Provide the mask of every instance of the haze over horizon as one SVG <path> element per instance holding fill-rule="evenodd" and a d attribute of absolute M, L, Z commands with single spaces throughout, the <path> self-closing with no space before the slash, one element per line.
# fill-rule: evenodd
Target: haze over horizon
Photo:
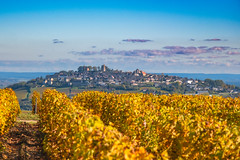
<path fill-rule="evenodd" d="M 149 73 L 219 73 L 240 74 L 240 0 L 223 0 L 219 1 L 215 0 L 208 1 L 202 0 L 191 1 L 185 0 L 180 1 L 176 0 L 165 1 L 161 0 L 141 0 L 143 1 L 129 0 L 114 1 L 106 0 L 79 1 L 73 0 L 64 0 L 60 1 L 52 0 L 20 0 L 10 0 L 6 1 L 1 1 L 0 10 L 0 72 L 4 71 L 11 72 L 54 72 L 62 70 L 75 70 L 81 65 L 99 66 L 104 64 L 114 69 L 128 70 L 132 71 L 138 68 Z"/>

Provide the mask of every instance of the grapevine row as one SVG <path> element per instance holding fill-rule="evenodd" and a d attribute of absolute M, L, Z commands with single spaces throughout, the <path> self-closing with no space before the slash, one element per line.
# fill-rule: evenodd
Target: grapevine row
<path fill-rule="evenodd" d="M 146 150 L 154 154 L 156 159 L 162 159 L 166 158 L 175 159 L 236 159 L 240 157 L 240 98 L 229 98 L 202 96 L 194 96 L 176 95 L 162 96 L 142 94 L 124 94 L 118 95 L 116 94 L 92 91 L 90 92 L 84 92 L 79 94 L 73 98 L 73 102 L 77 108 L 83 108 L 87 111 L 99 116 L 105 125 L 111 124 L 121 132 L 130 137 L 133 141 L 137 140 Z"/>
<path fill-rule="evenodd" d="M 32 100 L 32 114 L 40 113 L 39 112 L 40 108 L 39 109 L 40 105 L 41 101 L 40 97 L 40 93 L 36 92 L 38 91 L 33 91 Z M 38 105 L 39 107 L 37 107 Z"/>
<path fill-rule="evenodd" d="M 14 91 L 11 89 L 0 89 L 0 136 L 1 136 L 9 131 L 9 130 L 13 125 L 16 120 L 16 118 L 20 112 L 20 108 L 19 103 L 16 96 Z M 2 145 L 0 143 L 0 151 Z"/>
<path fill-rule="evenodd" d="M 106 125 L 102 122 L 98 116 L 93 115 L 89 112 L 84 110 L 80 105 L 76 106 L 66 95 L 55 90 L 46 90 L 42 96 L 42 100 L 38 102 L 38 97 L 36 93 L 34 97 L 37 101 L 37 106 L 39 109 L 40 123 L 42 132 L 46 134 L 43 143 L 44 150 L 45 150 L 51 159 L 152 159 L 152 155 L 146 152 L 146 150 L 142 147 L 138 147 L 136 142 L 130 142 L 128 137 L 123 135 L 116 129 L 110 125 Z M 36 101 L 32 103 L 34 104 L 36 103 Z"/>

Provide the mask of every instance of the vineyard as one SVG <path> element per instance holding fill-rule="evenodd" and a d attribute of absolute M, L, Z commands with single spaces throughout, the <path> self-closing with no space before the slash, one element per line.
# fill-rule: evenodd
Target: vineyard
<path fill-rule="evenodd" d="M 240 100 L 238 99 L 203 96 L 189 96 L 179 95 L 159 96 L 143 94 L 124 94 L 120 95 L 95 92 L 87 92 L 76 95 L 73 100 L 76 106 L 81 107 L 99 116 L 106 125 L 110 123 L 124 134 L 129 136 L 133 140 L 137 140 L 148 152 L 153 153 L 156 158 L 159 159 L 167 157 L 172 159 L 181 158 L 186 159 L 190 158 L 209 159 L 220 159 L 239 158 L 240 154 Z"/>
<path fill-rule="evenodd" d="M 240 159 L 240 99 L 204 96 L 169 95 L 135 94 L 118 94 L 93 91 L 79 93 L 71 99 L 64 94 L 57 91 L 48 89 L 43 92 L 42 96 L 36 92 L 33 93 L 32 102 L 33 108 L 32 112 L 39 114 L 40 120 L 40 131 L 45 135 L 42 144 L 45 152 L 50 159 L 156 159 Z M 0 90 L 0 136 L 6 134 L 13 125 L 20 110 L 18 102 L 14 92 L 10 89 Z M 0 150 L 4 149 L 0 144 Z"/>
<path fill-rule="evenodd" d="M 43 94 L 41 104 L 40 106 L 36 106 L 39 108 L 39 113 L 42 132 L 46 134 L 43 143 L 44 150 L 45 150 L 51 159 L 110 159 L 108 158 L 117 159 L 152 159 L 152 155 L 146 152 L 146 150 L 142 147 L 137 146 L 137 142 L 130 141 L 128 137 L 123 135 L 115 128 L 111 126 L 104 125 L 98 116 L 93 115 L 89 112 L 80 107 L 75 106 L 67 96 L 54 90 L 46 90 Z"/>
<path fill-rule="evenodd" d="M 34 98 L 37 105 L 40 118 L 41 129 L 46 135 L 43 143 L 45 151 L 53 159 L 156 159 L 239 159 L 240 155 L 240 99 L 224 98 L 220 97 L 198 96 L 173 95 L 165 96 L 146 94 L 123 94 L 119 95 L 112 93 L 108 93 L 93 91 L 80 93 L 71 100 L 65 94 L 52 90 L 47 90 L 42 94 L 42 101 L 36 93 Z"/>
<path fill-rule="evenodd" d="M 14 91 L 11 89 L 0 89 L 0 137 L 4 135 L 3 134 L 7 133 L 9 130 L 13 125 L 16 120 L 17 115 L 20 113 L 20 107 L 16 96 Z M 1 141 L 0 143 L 0 152 L 3 148 Z"/>

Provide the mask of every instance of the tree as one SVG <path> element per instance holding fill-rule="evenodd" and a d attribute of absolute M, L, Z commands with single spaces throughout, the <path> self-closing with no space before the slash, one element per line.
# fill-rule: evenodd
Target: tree
<path fill-rule="evenodd" d="M 69 70 L 68 72 L 68 76 L 73 76 L 74 75 L 74 71 L 73 70 Z"/>
<path fill-rule="evenodd" d="M 96 71 L 94 72 L 98 71 L 97 67 L 95 65 L 93 68 L 93 71 Z"/>
<path fill-rule="evenodd" d="M 78 72 L 83 72 L 84 70 L 84 66 L 79 66 L 78 68 Z"/>

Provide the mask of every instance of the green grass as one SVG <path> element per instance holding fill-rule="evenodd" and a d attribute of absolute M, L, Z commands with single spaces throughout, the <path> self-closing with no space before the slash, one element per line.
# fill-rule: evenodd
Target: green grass
<path fill-rule="evenodd" d="M 39 121 L 31 120 L 17 120 L 16 122 L 21 124 L 22 123 L 35 124 Z"/>
<path fill-rule="evenodd" d="M 27 90 L 16 90 L 15 92 L 18 99 L 19 100 L 25 99 L 26 98 L 28 93 Z"/>
<path fill-rule="evenodd" d="M 36 114 L 32 114 L 32 112 L 30 111 L 25 111 L 23 109 L 17 118 L 17 120 L 29 120 L 38 121 L 39 120 L 39 116 Z"/>
<path fill-rule="evenodd" d="M 218 96 L 227 97 L 231 94 L 224 92 L 226 93 L 219 93 Z"/>
<path fill-rule="evenodd" d="M 58 88 L 55 90 L 59 90 L 57 91 L 67 94 L 65 95 L 69 95 L 69 88 L 68 87 L 66 88 Z"/>

